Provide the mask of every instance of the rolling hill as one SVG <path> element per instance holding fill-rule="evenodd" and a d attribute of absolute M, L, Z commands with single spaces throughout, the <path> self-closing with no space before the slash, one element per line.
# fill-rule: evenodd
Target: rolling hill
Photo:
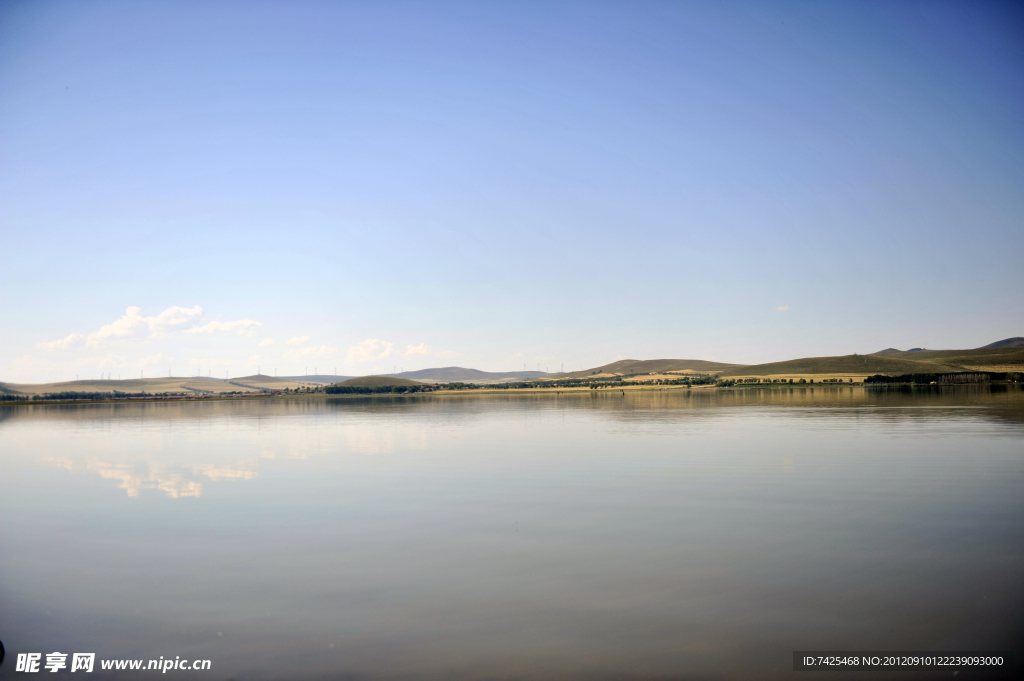
<path fill-rule="evenodd" d="M 896 358 L 876 354 L 868 355 L 855 355 L 846 356 L 814 357 L 740 367 L 722 372 L 721 376 L 730 377 L 787 376 L 820 375 L 861 377 L 876 374 L 930 373 L 962 370 L 955 367 L 933 362 L 927 362 Z"/>
<path fill-rule="evenodd" d="M 353 378 L 337 383 L 336 385 L 350 387 L 364 387 L 405 386 L 425 385 L 425 383 L 391 376 L 365 376 Z"/>
<path fill-rule="evenodd" d="M 985 350 L 986 349 L 1009 348 L 1024 348 L 1024 337 L 1012 337 L 983 346 L 979 349 Z"/>
<path fill-rule="evenodd" d="M 460 367 L 443 367 L 389 374 L 387 376 L 431 383 L 463 382 L 468 383 L 497 383 L 546 377 L 550 375 L 544 372 L 530 371 L 490 372 Z"/>
<path fill-rule="evenodd" d="M 880 357 L 943 364 L 965 369 L 1012 370 L 1020 370 L 1024 365 L 1024 345 L 1017 344 L 1020 339 L 1012 338 L 975 349 L 945 350 L 916 350 L 902 351 L 891 348 L 872 355 Z"/>
<path fill-rule="evenodd" d="M 917 348 L 904 351 L 891 348 L 872 354 L 829 357 L 814 357 L 743 367 L 723 372 L 722 376 L 813 375 L 825 374 L 852 376 L 879 374 L 895 375 L 913 373 L 930 373 L 976 371 L 1024 371 L 1024 338 L 1016 337 L 1003 340 L 975 349 L 932 350 Z"/>
<path fill-rule="evenodd" d="M 281 379 L 297 383 L 315 385 L 320 385 L 331 384 L 346 380 L 355 377 L 344 375 L 325 375 L 316 374 L 312 375 L 292 376 L 282 376 Z"/>
<path fill-rule="evenodd" d="M 489 372 L 460 367 L 433 368 L 388 375 L 358 377 L 327 375 L 281 376 L 251 375 L 228 380 L 209 377 L 163 377 L 110 380 L 82 380 L 37 384 L 0 383 L 0 393 L 27 396 L 61 392 L 214 394 L 236 392 L 261 392 L 330 384 L 349 385 L 357 387 L 404 386 L 451 382 L 492 383 L 551 378 L 583 378 L 678 372 L 717 374 L 723 377 L 803 376 L 861 377 L 877 374 L 939 373 L 969 371 L 1024 372 L 1024 337 L 1012 337 L 974 349 L 931 350 L 919 348 L 903 351 L 893 348 L 867 355 L 812 357 L 755 365 L 745 365 L 687 359 L 621 360 L 583 371 L 556 374 L 534 371 Z"/>
<path fill-rule="evenodd" d="M 206 377 L 165 377 L 134 379 L 106 380 L 96 379 L 37 384 L 0 383 L 0 392 L 19 395 L 40 395 L 49 393 L 70 392 L 108 393 L 116 392 L 129 393 L 157 393 L 214 394 L 236 392 L 259 392 L 267 390 L 302 387 L 302 383 L 266 376 L 249 376 L 229 380 Z"/>
<path fill-rule="evenodd" d="M 641 360 L 627 359 L 617 361 L 609 364 L 582 371 L 552 375 L 558 378 L 584 378 L 596 375 L 623 375 L 668 372 L 675 371 L 679 372 L 686 371 L 705 373 L 714 373 L 743 366 L 744 365 L 687 359 L 669 359 Z"/>

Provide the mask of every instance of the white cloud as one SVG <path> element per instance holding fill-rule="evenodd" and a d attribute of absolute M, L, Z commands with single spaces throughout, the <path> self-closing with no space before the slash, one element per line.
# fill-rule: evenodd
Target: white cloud
<path fill-rule="evenodd" d="M 790 308 L 789 307 L 788 305 L 778 306 L 777 309 L 779 311 L 786 311 Z"/>
<path fill-rule="evenodd" d="M 136 340 L 143 339 L 147 341 L 164 336 L 168 332 L 178 329 L 184 325 L 197 322 L 204 314 L 200 305 L 189 308 L 174 306 L 168 308 L 153 316 L 143 316 L 139 307 L 132 306 L 127 308 L 124 315 L 112 322 L 85 336 L 81 334 L 73 333 L 60 340 L 40 343 L 39 347 L 47 351 L 70 348 L 81 343 L 93 347 L 110 340 Z M 213 321 L 201 326 L 194 326 L 183 333 L 225 333 L 251 336 L 260 325 L 258 321 L 244 319 L 232 321 Z"/>
<path fill-rule="evenodd" d="M 85 338 L 80 334 L 73 333 L 60 340 L 41 343 L 37 346 L 45 350 L 49 350 L 66 349 L 81 342 Z"/>
<path fill-rule="evenodd" d="M 349 349 L 345 360 L 346 364 L 371 362 L 385 358 L 389 356 L 393 353 L 393 344 L 388 342 L 377 339 L 367 339 Z"/>
<path fill-rule="evenodd" d="M 205 325 L 191 328 L 183 332 L 188 334 L 201 333 L 219 333 L 243 335 L 250 336 L 254 335 L 260 323 L 253 320 L 244 319 L 224 322 L 216 320 L 210 322 Z"/>
<path fill-rule="evenodd" d="M 87 345 L 93 346 L 104 340 L 122 338 L 139 337 L 148 332 L 148 338 L 158 337 L 168 330 L 182 325 L 202 316 L 203 312 L 199 305 L 192 308 L 171 307 L 152 317 L 145 317 L 141 315 L 141 309 L 133 306 L 126 309 L 125 315 L 113 322 L 103 326 L 97 331 L 88 335 Z"/>
<path fill-rule="evenodd" d="M 268 338 L 263 340 L 259 343 L 259 347 L 267 347 L 272 345 L 275 343 L 274 339 L 270 338 Z"/>
<path fill-rule="evenodd" d="M 157 331 L 169 327 L 180 326 L 204 315 L 201 307 L 185 308 L 174 306 L 163 311 L 153 318 L 145 318 L 146 322 L 150 325 L 151 330 Z"/>
<path fill-rule="evenodd" d="M 416 357 L 429 355 L 431 352 L 431 348 L 426 344 L 422 343 L 418 345 L 408 345 L 405 354 L 406 357 Z"/>
<path fill-rule="evenodd" d="M 300 345 L 304 343 L 309 340 L 309 336 L 297 336 L 299 337 L 294 337 L 288 340 L 286 344 L 293 345 Z"/>
<path fill-rule="evenodd" d="M 249 357 L 249 363 L 254 363 L 258 362 L 261 358 L 261 355 L 254 355 Z"/>
<path fill-rule="evenodd" d="M 464 355 L 458 351 L 448 351 L 439 351 L 434 353 L 435 357 L 444 359 L 447 358 L 454 358 L 459 357 Z"/>
<path fill-rule="evenodd" d="M 303 348 L 292 349 L 285 353 L 283 357 L 287 360 L 312 359 L 333 356 L 338 350 L 338 348 L 323 345 L 321 346 L 314 346 Z"/>
<path fill-rule="evenodd" d="M 140 314 L 141 310 L 137 307 L 130 307 L 126 309 L 126 314 L 114 322 L 103 326 L 97 331 L 90 334 L 88 344 L 95 345 L 100 341 L 109 338 L 131 336 L 149 327 L 146 321 Z"/>

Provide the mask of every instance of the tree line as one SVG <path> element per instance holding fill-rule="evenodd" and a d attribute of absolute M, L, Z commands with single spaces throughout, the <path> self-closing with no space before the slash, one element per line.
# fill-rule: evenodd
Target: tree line
<path fill-rule="evenodd" d="M 962 384 L 977 384 L 995 382 L 1020 382 L 1024 378 L 1024 374 L 1012 372 L 957 372 L 953 373 L 917 373 L 892 376 L 878 374 L 866 377 L 864 381 L 865 384 L 941 384 L 945 385 Z"/>

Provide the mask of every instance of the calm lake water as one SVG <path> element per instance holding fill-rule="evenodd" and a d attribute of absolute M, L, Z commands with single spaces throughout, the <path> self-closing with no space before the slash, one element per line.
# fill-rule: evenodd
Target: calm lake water
<path fill-rule="evenodd" d="M 206 679 L 717 679 L 792 678 L 792 651 L 799 649 L 1015 649 L 1020 659 L 1024 608 L 1024 391 L 997 387 L 902 390 L 856 388 L 399 398 L 169 404 L 0 407 L 0 638 L 8 649 L 0 677 L 13 679 L 17 652 L 95 652 L 98 658 L 209 658 L 212 670 L 167 673 Z M 106 673 L 111 678 L 152 677 L 156 672 Z"/>

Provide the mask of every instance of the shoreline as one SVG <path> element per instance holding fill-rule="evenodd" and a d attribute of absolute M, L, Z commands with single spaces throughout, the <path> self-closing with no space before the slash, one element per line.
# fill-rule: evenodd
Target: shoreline
<path fill-rule="evenodd" d="M 655 392 L 692 392 L 775 390 L 810 390 L 819 389 L 832 390 L 858 387 L 871 390 L 957 388 L 974 388 L 984 386 L 1014 386 L 1018 384 L 991 381 L 986 383 L 929 385 L 886 383 L 875 384 L 853 383 L 781 383 L 739 384 L 728 386 L 705 385 L 697 386 L 673 385 L 635 385 L 609 386 L 592 389 L 588 387 L 556 388 L 512 388 L 508 389 L 492 388 L 430 391 L 401 393 L 365 393 L 331 394 L 320 392 L 301 394 L 272 393 L 199 396 L 180 395 L 170 396 L 134 396 L 73 400 L 36 400 L 32 399 L 0 401 L 0 407 L 11 406 L 59 406 L 105 404 L 158 403 L 201 403 L 205 402 L 287 400 L 317 401 L 386 398 L 410 398 L 485 395 L 528 395 L 593 394 Z"/>

